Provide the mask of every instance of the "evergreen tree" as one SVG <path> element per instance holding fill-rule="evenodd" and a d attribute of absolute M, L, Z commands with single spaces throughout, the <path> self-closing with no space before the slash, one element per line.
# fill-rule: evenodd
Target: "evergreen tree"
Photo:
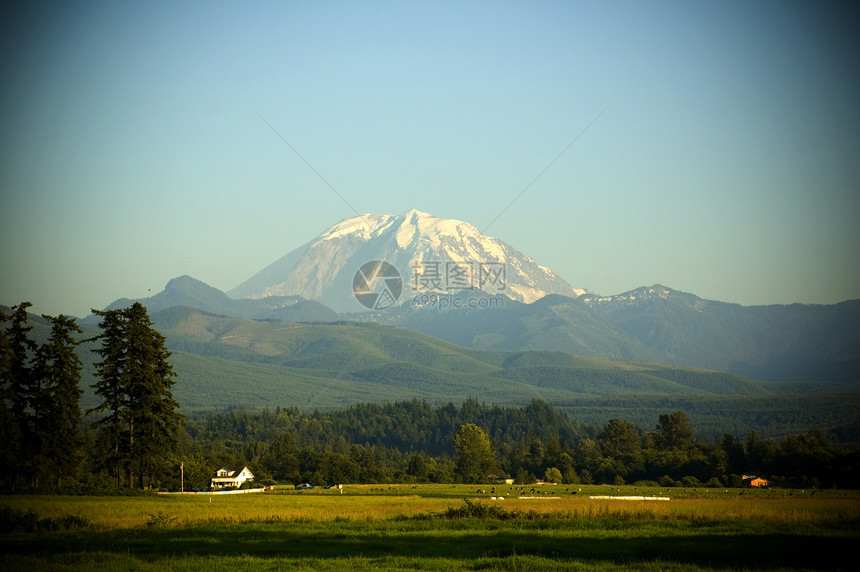
<path fill-rule="evenodd" d="M 616 478 L 628 478 L 644 468 L 644 460 L 641 445 L 641 439 L 632 423 L 618 419 L 611 419 L 604 427 L 598 438 L 604 459 L 601 463 L 602 470 L 597 472 L 603 482 L 616 482 Z"/>
<path fill-rule="evenodd" d="M 408 463 L 407 473 L 411 476 L 418 482 L 426 482 L 428 475 L 427 463 L 423 454 L 412 453 L 409 459 L 409 465 Z"/>
<path fill-rule="evenodd" d="M 726 433 L 719 441 L 715 450 L 716 467 L 721 472 L 727 474 L 741 475 L 751 471 L 744 448 L 743 442 L 737 437 Z"/>
<path fill-rule="evenodd" d="M 300 475 L 299 461 L 297 455 L 298 449 L 294 438 L 289 433 L 281 433 L 272 440 L 269 444 L 268 449 L 262 460 L 275 479 L 281 481 L 288 481 L 297 483 Z"/>
<path fill-rule="evenodd" d="M 33 382 L 32 361 L 37 345 L 28 337 L 32 327 L 27 324 L 28 320 L 27 308 L 31 306 L 31 302 L 23 302 L 17 306 L 13 306 L 11 315 L 3 315 L 3 321 L 10 321 L 7 331 L 8 357 L 8 369 L 6 382 L 11 409 L 23 432 L 27 431 L 30 421 L 27 410 L 33 397 Z"/>
<path fill-rule="evenodd" d="M 5 329 L 0 329 L 0 383 L 0 426 L 0 486 L 7 489 L 13 486 L 15 479 L 15 468 L 18 462 L 20 447 L 20 434 L 17 420 L 13 411 L 13 396 L 12 366 L 14 359 L 14 352 L 8 336 Z M 0 310 L 0 322 L 4 323 L 11 320 L 11 316 Z"/>
<path fill-rule="evenodd" d="M 128 407 L 126 415 L 129 433 L 129 487 L 134 488 L 134 474 L 151 476 L 164 470 L 161 461 L 167 452 L 176 447 L 176 432 L 183 420 L 177 411 L 179 404 L 172 395 L 173 378 L 175 374 L 169 360 L 170 352 L 165 348 L 165 337 L 153 328 L 145 307 L 137 302 L 127 312 L 127 373 L 130 381 L 127 385 Z"/>
<path fill-rule="evenodd" d="M 755 430 L 750 430 L 747 435 L 743 445 L 744 454 L 746 459 L 746 466 L 741 470 L 744 472 L 756 474 L 760 473 L 764 465 L 765 455 L 765 443 L 762 442 Z"/>
<path fill-rule="evenodd" d="M 95 363 L 97 380 L 93 387 L 97 396 L 102 397 L 102 403 L 86 413 L 104 413 L 94 424 L 97 429 L 96 452 L 96 468 L 109 471 L 115 486 L 119 486 L 119 481 L 126 450 L 123 438 L 123 412 L 127 406 L 127 400 L 124 392 L 125 354 L 125 319 L 122 310 L 101 311 L 93 309 L 93 313 L 101 317 L 100 327 L 102 332 L 96 339 L 101 341 L 102 347 L 92 350 L 103 359 Z"/>
<path fill-rule="evenodd" d="M 129 488 L 134 488 L 137 478 L 149 477 L 151 485 L 153 477 L 165 469 L 162 461 L 176 444 L 176 431 L 184 420 L 177 410 L 180 406 L 173 398 L 171 389 L 175 374 L 169 360 L 170 353 L 165 346 L 165 338 L 153 328 L 145 307 L 139 303 L 123 310 L 93 311 L 103 318 L 101 325 L 103 332 L 99 337 L 103 346 L 95 350 L 103 359 L 96 364 L 98 380 L 94 388 L 103 401 L 94 411 L 107 412 L 101 420 L 101 450 L 104 466 L 111 470 L 118 485 L 121 470 L 127 473 Z"/>
<path fill-rule="evenodd" d="M 599 436 L 599 440 L 603 454 L 610 457 L 627 461 L 636 456 L 641 450 L 641 440 L 636 431 L 635 427 L 632 423 L 618 419 L 611 419 L 604 426 L 603 430 Z"/>
<path fill-rule="evenodd" d="M 2 480 L 6 486 L 15 486 L 20 477 L 27 479 L 34 469 L 33 457 L 27 454 L 35 444 L 35 429 L 33 424 L 31 404 L 34 399 L 34 378 L 32 368 L 32 362 L 36 347 L 35 343 L 28 337 L 32 326 L 27 325 L 28 317 L 27 309 L 32 305 L 28 302 L 23 302 L 11 308 L 12 314 L 0 313 L 0 320 L 8 325 L 0 340 L 0 372 L 2 376 L 2 411 L 0 411 L 0 455 Z"/>
<path fill-rule="evenodd" d="M 526 459 L 526 466 L 532 474 L 539 475 L 543 473 L 544 457 L 544 446 L 540 438 L 533 432 L 529 435 L 528 452 Z"/>
<path fill-rule="evenodd" d="M 61 489 L 63 477 L 73 473 L 83 457 L 82 450 L 83 440 L 79 425 L 81 417 L 79 401 L 82 394 L 80 387 L 81 371 L 81 362 L 75 350 L 80 341 L 72 337 L 72 332 L 83 333 L 75 320 L 62 315 L 55 317 L 43 315 L 53 325 L 48 342 L 39 348 L 36 355 L 35 375 L 38 380 L 39 392 L 33 403 L 35 431 L 39 441 L 38 462 L 41 473 L 50 475 L 56 484 L 57 489 Z"/>

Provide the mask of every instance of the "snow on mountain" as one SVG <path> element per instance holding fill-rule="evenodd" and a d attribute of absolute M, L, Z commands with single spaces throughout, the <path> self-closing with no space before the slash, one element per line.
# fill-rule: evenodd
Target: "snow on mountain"
<path fill-rule="evenodd" d="M 692 294 L 671 289 L 659 284 L 648 287 L 641 287 L 621 294 L 610 296 L 604 296 L 593 294 L 588 294 L 581 297 L 580 301 L 594 308 L 607 307 L 627 307 L 651 303 L 657 300 L 672 301 L 678 304 L 687 306 L 696 310 L 700 310 L 707 306 L 710 302 Z"/>
<path fill-rule="evenodd" d="M 474 226 L 458 220 L 442 219 L 413 209 L 400 215 L 370 214 L 348 218 L 331 227 L 313 240 L 282 257 L 228 293 L 233 298 L 258 298 L 295 295 L 319 301 L 340 312 L 360 311 L 364 309 L 353 296 L 354 278 L 357 270 L 368 261 L 384 261 L 396 268 L 402 278 L 401 304 L 418 295 L 428 293 L 449 294 L 482 292 L 489 295 L 503 295 L 515 300 L 530 303 L 548 294 L 560 294 L 574 297 L 585 292 L 571 286 L 553 272 L 499 239 L 483 235 Z"/>

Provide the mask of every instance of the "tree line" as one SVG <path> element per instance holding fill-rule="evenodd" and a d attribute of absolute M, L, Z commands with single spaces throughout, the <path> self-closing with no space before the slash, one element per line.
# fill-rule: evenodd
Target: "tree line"
<path fill-rule="evenodd" d="M 75 320 L 64 316 L 42 316 L 52 327 L 46 343 L 38 344 L 30 337 L 32 326 L 28 324 L 29 302 L 23 302 L 0 313 L 0 374 L 0 420 L 2 427 L 0 438 L 0 483 L 6 491 L 54 489 L 72 488 L 86 475 L 107 479 L 116 489 L 122 481 L 130 489 L 153 486 L 168 469 L 168 457 L 176 447 L 179 430 L 184 420 L 171 393 L 174 375 L 163 336 L 153 328 L 145 307 L 138 303 L 124 309 L 93 312 L 101 318 L 99 335 L 89 341 L 74 335 L 83 333 Z M 79 401 L 82 363 L 76 352 L 77 346 L 86 341 L 101 343 L 94 351 L 102 360 L 95 363 L 97 381 L 93 387 L 102 402 L 87 413 L 88 422 L 84 423 Z"/>
<path fill-rule="evenodd" d="M 511 478 L 524 485 L 538 480 L 574 484 L 658 484 L 662 486 L 742 486 L 744 474 L 762 475 L 778 486 L 860 488 L 860 450 L 833 444 L 821 430 L 764 441 L 755 433 L 706 438 L 697 435 L 684 410 L 661 413 L 650 430 L 615 418 L 600 426 L 576 423 L 570 416 L 539 399 L 520 407 L 481 404 L 477 399 L 433 405 L 422 400 L 359 404 L 333 411 L 306 412 L 293 407 L 249 411 L 237 410 L 199 412 L 183 416 L 170 391 L 175 377 L 163 336 L 153 329 L 145 308 L 140 303 L 122 310 L 94 311 L 100 318 L 94 388 L 102 403 L 83 414 L 79 407 L 81 363 L 74 350 L 84 341 L 73 318 L 43 316 L 51 326 L 50 337 L 40 345 L 30 339 L 26 302 L 0 314 L 0 372 L 2 376 L 0 455 L 0 484 L 4 491 L 55 490 L 72 493 L 151 489 L 207 488 L 214 470 L 226 466 L 249 466 L 259 484 L 308 482 L 312 484 L 420 482 L 486 482 L 493 478 Z"/>
<path fill-rule="evenodd" d="M 664 486 L 743 486 L 743 475 L 765 476 L 776 486 L 859 488 L 860 484 L 860 450 L 832 443 L 821 430 L 779 439 L 760 439 L 754 430 L 741 437 L 725 434 L 718 438 L 698 437 L 685 412 L 678 410 L 659 415 L 652 430 L 643 430 L 627 421 L 612 419 L 601 426 L 579 424 L 547 402 L 535 399 L 522 408 L 487 405 L 470 398 L 461 404 L 432 405 L 422 400 L 380 404 L 360 404 L 335 411 L 306 413 L 294 408 L 257 411 L 229 411 L 191 414 L 186 427 L 197 458 L 212 465 L 247 465 L 261 482 L 328 484 L 347 482 L 385 483 L 404 482 L 480 482 L 507 477 L 523 484 L 541 481 L 576 484 L 650 484 Z"/>

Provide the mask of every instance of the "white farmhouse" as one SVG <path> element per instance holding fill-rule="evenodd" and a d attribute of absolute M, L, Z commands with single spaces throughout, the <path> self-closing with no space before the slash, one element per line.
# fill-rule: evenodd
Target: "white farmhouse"
<path fill-rule="evenodd" d="M 246 481 L 253 481 L 254 477 L 247 467 L 225 467 L 217 470 L 214 477 L 211 480 L 211 486 L 213 489 L 234 488 L 238 488 Z"/>

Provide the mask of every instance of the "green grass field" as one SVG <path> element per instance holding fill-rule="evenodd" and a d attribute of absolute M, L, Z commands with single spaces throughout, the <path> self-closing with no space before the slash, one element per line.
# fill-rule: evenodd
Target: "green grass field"
<path fill-rule="evenodd" d="M 137 497 L 8 496 L 0 499 L 0 570 L 282 570 L 303 569 L 326 570 L 543 570 L 853 570 L 857 566 L 852 550 L 860 538 L 860 491 L 646 489 L 641 487 L 567 486 L 516 487 L 480 485 L 348 485 L 341 490 L 294 491 L 286 489 L 250 495 L 172 495 Z M 671 500 L 592 499 L 593 495 L 667 497 Z"/>

